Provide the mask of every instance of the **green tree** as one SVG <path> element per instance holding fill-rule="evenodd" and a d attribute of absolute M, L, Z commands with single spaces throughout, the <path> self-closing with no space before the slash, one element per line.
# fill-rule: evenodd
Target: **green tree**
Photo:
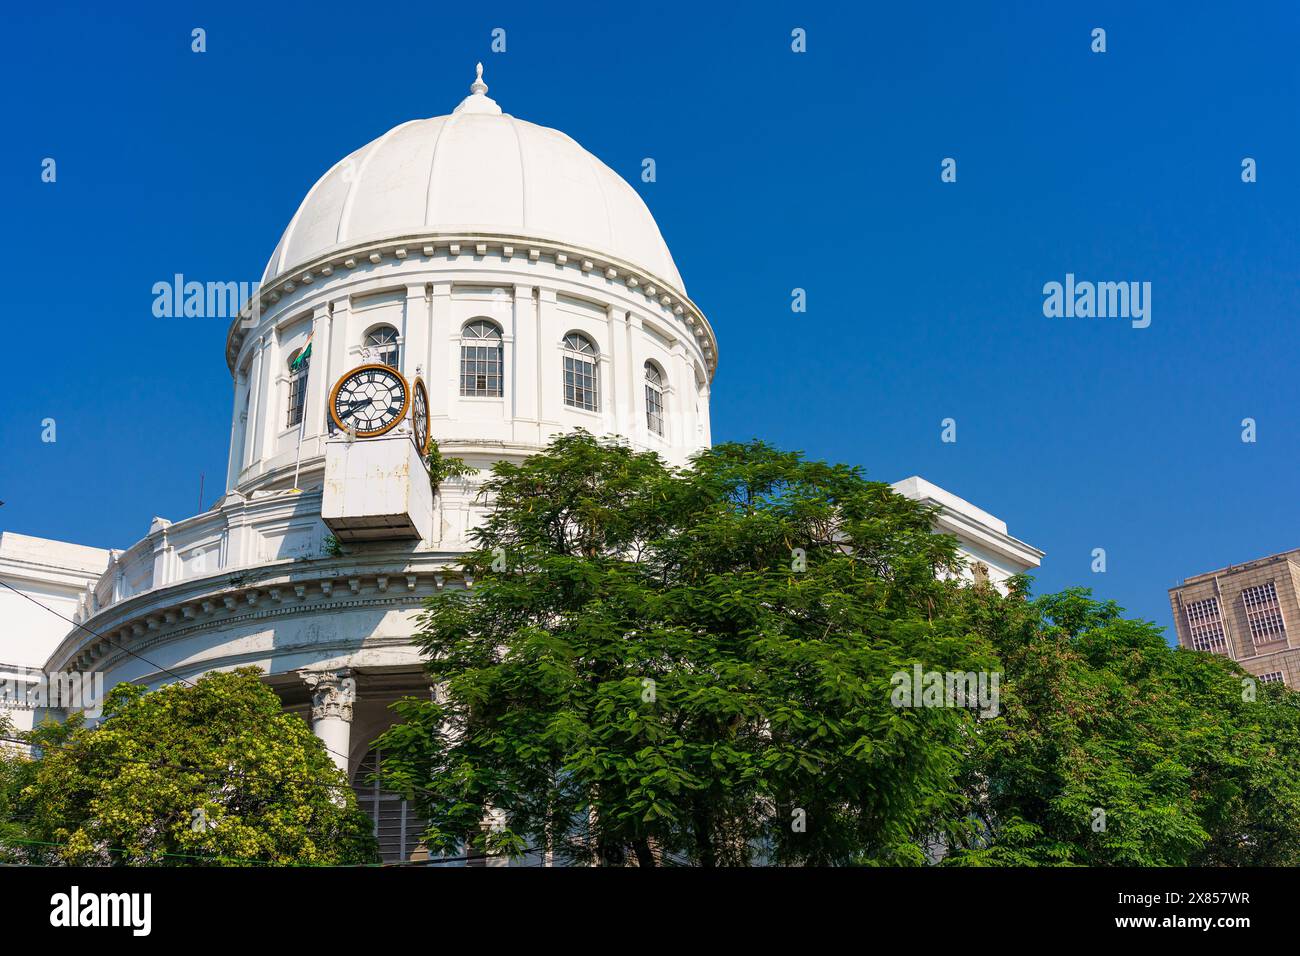
<path fill-rule="evenodd" d="M 18 810 L 19 794 L 30 778 L 31 762 L 11 720 L 0 711 L 0 863 L 19 863 L 23 861 L 23 851 L 12 849 L 19 846 L 15 841 L 27 835 Z"/>
<path fill-rule="evenodd" d="M 1004 662 L 999 717 L 979 724 L 963 773 L 970 815 L 951 819 L 943 826 L 952 849 L 948 862 L 969 864 L 1196 865 L 1297 865 L 1300 861 L 1300 695 L 1279 686 L 1260 685 L 1225 656 L 1169 647 L 1155 624 L 1123 618 L 1115 603 L 1093 600 L 1086 590 L 1075 589 L 1029 602 L 1002 599 L 987 589 L 968 594 L 972 631 L 986 635 Z"/>
<path fill-rule="evenodd" d="M 300 717 L 284 713 L 276 694 L 261 681 L 258 669 L 247 668 L 228 673 L 211 673 L 191 685 L 173 684 L 152 692 L 123 683 L 106 695 L 103 720 L 92 729 L 76 717 L 62 725 L 46 725 L 29 734 L 41 757 L 20 765 L 21 786 L 8 788 L 13 820 L 22 824 L 21 842 L 9 834 L 8 851 L 29 862 L 83 865 L 155 865 L 350 864 L 372 862 L 376 857 L 371 827 L 329 754 Z"/>
<path fill-rule="evenodd" d="M 498 463 L 487 487 L 491 511 L 464 563 L 474 587 L 432 598 L 418 637 L 440 695 L 398 704 L 403 721 L 383 736 L 385 785 L 417 799 L 428 818 L 430 847 L 453 853 L 465 844 L 510 853 L 546 846 L 561 859 L 695 864 L 923 862 L 918 831 L 960 808 L 959 777 L 974 718 L 964 709 L 899 709 L 890 704 L 891 675 L 916 663 L 943 670 L 985 670 L 995 662 L 989 644 L 967 632 L 959 588 L 936 575 L 955 566 L 955 541 L 931 532 L 933 512 L 848 467 L 812 462 L 757 442 L 716 446 L 679 473 L 650 455 L 579 432 L 562 437 L 522 464 Z M 497 825 L 480 825 L 495 810 Z"/>

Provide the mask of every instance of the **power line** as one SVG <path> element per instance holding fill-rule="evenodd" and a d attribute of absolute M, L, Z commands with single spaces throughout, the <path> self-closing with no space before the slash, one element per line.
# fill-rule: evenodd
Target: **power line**
<path fill-rule="evenodd" d="M 160 671 L 191 687 L 198 687 L 194 682 L 170 669 L 153 661 L 86 626 L 64 615 L 14 587 L 1 579 L 0 584 L 27 600 L 63 620 Z M 119 758 L 121 763 L 134 763 L 150 765 L 155 769 L 170 769 L 186 772 L 199 772 L 199 776 L 206 780 L 211 778 L 200 767 L 154 762 L 138 758 Z M 314 782 L 324 788 L 353 790 L 350 784 L 330 782 L 317 778 Z M 327 751 L 350 762 L 350 757 L 332 749 L 321 740 L 320 745 Z M 0 740 L 32 746 L 33 741 L 0 736 Z M 467 856 L 462 858 L 442 858 L 429 863 L 455 862 L 472 858 Z M 36 743 L 38 747 L 67 750 L 74 749 L 66 746 Z M 433 793 L 432 787 L 412 788 L 412 792 Z M 525 855 L 538 848 L 534 847 L 524 851 Z M 228 772 L 226 778 L 233 774 Z"/>
<path fill-rule="evenodd" d="M 116 756 L 105 759 L 110 763 L 147 765 L 153 769 L 168 769 L 183 772 L 194 772 L 203 779 L 221 779 L 234 776 L 235 771 L 230 770 L 226 771 L 206 770 L 201 766 L 172 763 L 137 757 Z M 65 744 L 35 741 L 27 737 L 15 737 L 0 735 L 0 741 L 51 750 L 71 751 L 75 748 Z M 318 778 L 307 777 L 309 781 L 326 788 L 347 790 L 356 793 L 355 789 L 351 784 L 331 782 Z M 281 783 L 286 781 L 272 777 L 261 775 L 255 770 L 240 771 L 242 776 L 255 778 L 274 783 Z M 404 792 L 387 790 L 383 788 L 382 770 L 375 770 L 383 792 L 404 796 Z M 411 787 L 409 793 L 436 793 L 432 787 Z"/>
<path fill-rule="evenodd" d="M 66 616 L 14 587 L 7 582 L 0 580 L 0 584 L 27 600 L 74 626 L 79 628 L 140 660 L 190 686 L 195 686 L 193 682 L 179 674 L 151 660 L 124 646 L 120 645 L 96 631 Z"/>
<path fill-rule="evenodd" d="M 165 769 L 183 772 L 196 772 L 202 779 L 220 779 L 232 777 L 236 771 L 210 771 L 196 765 L 177 764 L 160 761 L 120 756 L 107 760 L 121 764 L 140 764 L 148 766 L 152 769 Z M 72 751 L 76 749 L 67 745 L 37 742 L 19 737 L 0 736 L 0 741 L 63 751 Z M 314 778 L 315 783 L 328 788 L 352 790 L 350 785 L 343 783 L 336 783 Z M 255 770 L 242 775 L 257 777 L 268 782 L 282 783 L 287 781 L 259 775 Z"/>
<path fill-rule="evenodd" d="M 144 662 L 157 670 L 174 677 L 179 681 L 191 687 L 197 687 L 195 683 L 172 670 L 154 662 L 145 657 L 78 622 L 64 615 L 14 587 L 1 579 L 0 584 L 32 603 L 73 625 Z M 350 762 L 350 755 L 339 753 L 321 741 L 321 746 L 329 753 L 341 758 L 346 762 Z"/>

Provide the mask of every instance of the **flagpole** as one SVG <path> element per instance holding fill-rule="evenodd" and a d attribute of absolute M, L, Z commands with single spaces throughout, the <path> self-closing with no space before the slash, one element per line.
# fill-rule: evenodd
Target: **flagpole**
<path fill-rule="evenodd" d="M 297 449 L 295 465 L 295 470 L 292 491 L 297 492 L 301 491 L 298 486 L 298 481 L 300 469 L 301 455 L 301 449 L 305 426 L 306 413 L 304 407 L 304 413 L 300 422 L 299 434 L 297 440 Z M 310 374 L 310 369 L 308 369 L 308 378 Z"/>

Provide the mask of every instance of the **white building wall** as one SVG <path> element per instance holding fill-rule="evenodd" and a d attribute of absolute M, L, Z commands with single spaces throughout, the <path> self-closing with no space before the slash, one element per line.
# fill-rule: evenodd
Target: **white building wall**
<path fill-rule="evenodd" d="M 26 692 L 56 647 L 72 627 L 85 591 L 99 579 L 110 559 L 109 551 L 8 532 L 0 532 L 0 597 L 0 710 L 20 730 L 28 730 L 43 717 L 43 710 L 30 708 L 23 702 Z"/>
<path fill-rule="evenodd" d="M 428 253 L 353 259 L 351 268 L 334 268 L 269 305 L 258 326 L 243 337 L 231 367 L 247 372 L 247 391 L 237 382 L 235 408 L 248 407 L 248 417 L 232 424 L 232 441 L 243 448 L 227 486 L 244 492 L 290 486 L 300 430 L 287 424 L 288 361 L 315 327 L 302 446 L 302 473 L 318 476 L 330 427 L 326 398 L 336 379 L 366 360 L 362 345 L 368 332 L 383 324 L 398 330 L 402 373 L 412 381 L 419 370 L 430 393 L 431 432 L 447 453 L 490 461 L 494 458 L 522 459 L 565 431 L 581 427 L 598 435 L 617 435 L 678 465 L 709 442 L 707 368 L 712 346 L 702 321 L 684 310 L 679 300 L 624 273 L 615 279 L 588 263 L 555 251 L 548 259 L 522 241 L 520 246 L 483 244 L 484 254 L 460 248 L 455 255 L 430 246 Z M 502 397 L 460 396 L 460 352 L 463 326 L 477 317 L 492 321 L 502 328 L 505 374 Z M 562 339 L 570 330 L 584 333 L 599 349 L 600 408 L 597 413 L 564 405 L 562 386 Z M 644 365 L 654 361 L 665 376 L 665 435 L 653 435 L 646 426 Z"/>
<path fill-rule="evenodd" d="M 975 581 L 977 565 L 982 565 L 988 581 L 1002 593 L 1006 593 L 1006 581 L 1015 575 L 1027 573 L 1039 566 L 1044 553 L 1036 548 L 1009 535 L 1006 523 L 958 496 L 918 476 L 913 476 L 894 483 L 892 489 L 906 497 L 939 508 L 935 531 L 957 537 L 959 555 L 966 561 L 960 577 L 968 581 Z"/>

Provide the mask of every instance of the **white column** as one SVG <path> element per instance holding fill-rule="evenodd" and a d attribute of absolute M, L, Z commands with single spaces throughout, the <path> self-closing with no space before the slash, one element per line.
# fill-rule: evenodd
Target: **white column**
<path fill-rule="evenodd" d="M 506 369 L 505 377 L 508 391 L 506 412 L 511 422 L 511 434 L 516 441 L 538 442 L 540 438 L 537 426 L 539 401 L 536 358 L 539 346 L 536 308 L 532 285 L 515 285 L 507 335 L 510 339 L 503 352 Z"/>
<path fill-rule="evenodd" d="M 283 375 L 280 366 L 280 344 L 278 331 L 270 329 L 263 340 L 261 380 L 261 392 L 262 400 L 257 424 L 258 438 L 255 453 L 257 459 L 264 461 L 270 457 L 275 447 L 275 438 L 284 426 L 280 417 L 279 382 Z"/>
<path fill-rule="evenodd" d="M 625 310 L 615 306 L 608 306 L 606 343 L 601 349 L 598 363 L 599 371 L 600 411 L 605 432 L 631 436 L 626 427 L 627 415 L 625 388 L 625 368 L 627 360 L 628 341 L 626 332 L 627 318 Z"/>
<path fill-rule="evenodd" d="M 668 439 L 672 447 L 680 456 L 680 465 L 694 451 L 696 442 L 696 428 L 694 414 L 694 398 L 695 386 L 693 369 L 684 343 L 679 340 L 672 347 L 673 360 L 666 372 L 670 376 L 669 387 L 666 391 L 665 399 L 668 404 Z"/>
<path fill-rule="evenodd" d="M 314 310 L 312 339 L 312 354 L 309 358 L 308 374 L 310 382 L 310 388 L 304 410 L 304 446 L 309 439 L 326 433 L 326 408 L 329 390 L 332 383 L 329 358 L 332 333 L 332 316 L 328 305 L 321 305 Z"/>
<path fill-rule="evenodd" d="M 647 442 L 645 413 L 643 405 L 644 395 L 643 383 L 644 379 L 643 367 L 644 359 L 642 355 L 644 336 L 642 317 L 634 312 L 628 312 L 623 328 L 625 339 L 624 359 L 621 371 L 624 382 L 622 393 L 624 415 L 622 425 L 628 435 L 635 441 L 643 444 Z"/>
<path fill-rule="evenodd" d="M 431 420 L 441 419 L 445 422 L 449 415 L 453 395 L 459 394 L 458 373 L 459 351 L 450 347 L 451 327 L 451 283 L 434 283 L 431 290 L 429 309 L 429 332 L 425 367 L 427 371 L 426 382 L 429 391 L 430 413 Z"/>
<path fill-rule="evenodd" d="M 698 390 L 699 396 L 699 419 L 697 423 L 698 433 L 698 440 L 703 447 L 711 446 L 711 423 L 709 407 L 711 387 L 708 383 L 707 372 L 703 372 L 706 384 Z"/>
<path fill-rule="evenodd" d="M 427 362 L 430 323 L 429 316 L 429 296 L 425 283 L 407 285 L 402 337 L 401 370 L 406 378 L 413 384 L 417 374 L 417 367 L 421 368 L 427 389 L 431 370 Z"/>
<path fill-rule="evenodd" d="M 241 470 L 247 468 L 256 460 L 261 441 L 264 399 L 263 376 L 262 372 L 265 359 L 266 340 L 264 336 L 258 340 L 250 367 L 250 388 L 249 419 L 245 428 L 244 447 L 241 454 L 242 459 Z"/>
<path fill-rule="evenodd" d="M 349 769 L 350 735 L 356 691 L 355 680 L 348 669 L 328 671 L 300 671 L 299 674 L 311 690 L 311 724 L 313 733 L 322 741 L 330 756 L 346 777 Z"/>
<path fill-rule="evenodd" d="M 351 318 L 350 297 L 344 296 L 331 301 L 330 344 L 327 363 L 326 388 L 330 388 L 349 369 L 348 356 L 349 338 L 351 334 Z M 330 432 L 326 423 L 326 435 Z"/>
<path fill-rule="evenodd" d="M 539 420 L 544 424 L 558 425 L 562 413 L 563 397 L 563 384 L 560 353 L 558 344 L 565 331 L 560 325 L 557 315 L 556 292 L 552 289 L 538 288 L 538 326 L 539 330 L 535 358 L 540 397 L 538 411 Z M 544 442 L 549 437 L 543 427 L 539 432 L 539 439 Z"/>
<path fill-rule="evenodd" d="M 237 366 L 233 376 L 233 389 L 234 395 L 232 411 L 232 417 L 227 476 L 225 489 L 228 493 L 235 485 L 242 460 L 243 412 L 241 408 L 241 397 L 243 384 L 245 377 Z"/>
<path fill-rule="evenodd" d="M 246 553 L 248 549 L 247 510 L 247 501 L 239 494 L 223 503 L 222 510 L 225 522 L 225 529 L 222 536 L 219 555 L 219 568 L 240 567 L 246 563 Z"/>

